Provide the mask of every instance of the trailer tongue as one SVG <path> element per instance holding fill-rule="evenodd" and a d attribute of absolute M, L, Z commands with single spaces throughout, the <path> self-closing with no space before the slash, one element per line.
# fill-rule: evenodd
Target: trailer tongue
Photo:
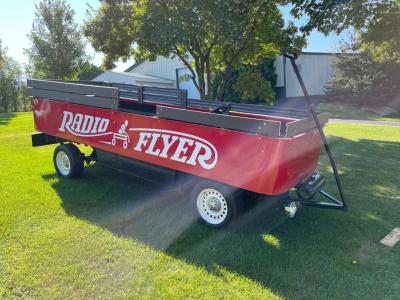
<path fill-rule="evenodd" d="M 319 156 L 322 130 L 318 127 L 327 122 L 326 114 L 312 115 L 306 112 L 262 106 L 187 99 L 185 91 L 174 89 L 166 89 L 111 83 L 28 80 L 29 92 L 33 99 L 35 127 L 39 132 L 32 135 L 32 146 L 37 146 L 60 143 L 54 153 L 54 162 L 57 173 L 63 177 L 77 177 L 82 174 L 84 162 L 94 160 L 104 164 L 115 165 L 122 168 L 137 170 L 145 168 L 171 175 L 175 178 L 190 180 L 188 191 L 201 219 L 211 226 L 218 227 L 226 224 L 235 216 L 238 191 L 247 191 L 264 195 L 281 195 L 297 187 L 300 199 L 286 199 L 287 212 L 294 215 L 297 201 L 314 206 L 340 208 L 339 201 L 321 190 L 324 183 L 323 175 L 315 172 Z M 95 150 L 89 157 L 84 157 L 73 143 L 89 145 Z M 318 193 L 327 196 L 334 204 L 315 202 L 311 199 Z"/>

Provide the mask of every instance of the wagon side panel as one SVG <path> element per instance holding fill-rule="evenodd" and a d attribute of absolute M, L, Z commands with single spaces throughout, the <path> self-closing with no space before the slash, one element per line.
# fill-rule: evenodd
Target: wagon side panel
<path fill-rule="evenodd" d="M 162 119 L 156 117 L 103 109 L 51 100 L 34 98 L 34 110 L 36 129 L 42 132 L 68 140 L 84 144 L 120 155 L 144 161 L 172 169 L 211 179 L 240 188 L 264 194 L 274 194 L 280 172 L 282 157 L 281 149 L 285 143 L 285 139 L 280 139 L 253 134 L 194 124 Z M 283 189 L 289 185 L 284 182 L 279 182 Z"/>
<path fill-rule="evenodd" d="M 281 158 L 279 172 L 276 177 L 276 183 L 273 189 L 275 194 L 280 194 L 285 192 L 313 173 L 314 173 L 317 167 L 320 151 L 320 144 L 321 142 L 318 130 L 314 129 L 307 132 L 285 140 L 284 147 L 280 150 Z"/>

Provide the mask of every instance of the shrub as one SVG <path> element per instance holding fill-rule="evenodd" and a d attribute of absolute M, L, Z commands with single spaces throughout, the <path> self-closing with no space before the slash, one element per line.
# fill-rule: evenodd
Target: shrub
<path fill-rule="evenodd" d="M 344 102 L 350 105 L 360 105 L 372 107 L 377 106 L 387 105 L 391 106 L 400 93 L 400 64 L 393 62 L 377 62 L 369 52 L 365 51 L 353 53 L 345 52 L 337 56 L 333 64 L 334 76 L 330 82 L 330 86 L 326 88 L 327 95 L 333 100 Z"/>
<path fill-rule="evenodd" d="M 274 65 L 274 59 L 264 59 L 261 63 L 255 66 L 247 65 L 241 67 L 233 71 L 225 86 L 222 101 L 238 103 L 239 102 L 249 103 L 272 104 L 275 98 L 275 94 L 273 88 L 276 84 L 277 78 Z M 212 86 L 218 86 L 218 84 L 221 80 L 222 75 L 217 73 L 212 80 L 216 83 Z M 215 99 L 216 91 L 213 91 L 213 96 Z M 257 85 L 253 80 L 257 81 Z"/>
<path fill-rule="evenodd" d="M 236 82 L 233 86 L 233 88 L 240 96 L 241 102 L 246 103 L 263 103 L 273 104 L 275 96 L 274 92 L 271 87 L 271 82 L 266 80 L 262 75 L 261 72 L 256 70 L 257 71 L 248 71 L 240 72 L 237 78 Z"/>

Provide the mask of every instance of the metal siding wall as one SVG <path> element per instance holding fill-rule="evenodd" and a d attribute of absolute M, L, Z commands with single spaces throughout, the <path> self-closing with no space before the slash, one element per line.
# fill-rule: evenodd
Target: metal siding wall
<path fill-rule="evenodd" d="M 184 67 L 183 63 L 176 57 L 174 59 L 170 59 L 160 56 L 159 55 L 155 61 L 149 61 L 147 60 L 136 67 L 131 72 L 157 77 L 173 80 L 176 81 L 176 69 L 179 68 Z"/>
<path fill-rule="evenodd" d="M 332 63 L 333 57 L 331 54 L 321 55 L 322 54 L 314 55 L 304 55 L 300 56 L 296 62 L 301 68 L 301 74 L 305 83 L 307 89 L 310 95 L 324 95 L 324 88 L 328 83 L 331 78 L 333 73 L 332 68 Z M 296 97 L 303 96 L 300 86 L 294 73 L 291 64 L 287 59 L 286 70 L 286 76 L 287 80 L 286 93 L 287 97 Z"/>
<path fill-rule="evenodd" d="M 179 79 L 179 88 L 182 89 L 186 89 L 188 92 L 188 97 L 192 99 L 200 99 L 200 94 L 196 87 L 191 79 L 186 81 Z M 187 68 L 183 68 L 178 70 L 178 76 L 181 77 L 185 75 L 189 75 L 191 74 L 189 69 Z"/>
<path fill-rule="evenodd" d="M 277 56 L 274 62 L 275 70 L 275 72 L 277 76 L 277 82 L 276 87 L 283 87 L 284 85 L 284 78 L 283 61 L 283 56 Z"/>
<path fill-rule="evenodd" d="M 331 78 L 333 73 L 332 66 L 331 66 L 334 56 L 330 54 L 310 54 L 308 55 L 301 55 L 296 62 L 301 66 L 301 74 L 308 90 L 310 95 L 324 95 L 324 86 L 326 86 Z M 146 61 L 139 65 L 134 69 L 131 72 L 143 74 L 172 80 L 176 81 L 176 70 L 185 67 L 179 58 L 170 59 L 160 56 L 159 56 L 156 61 Z M 296 97 L 303 96 L 302 92 L 289 60 L 286 61 L 286 97 Z M 275 62 L 275 66 L 277 75 L 277 87 L 283 87 L 284 82 L 283 56 L 278 56 Z M 182 88 L 186 88 L 192 91 L 194 87 L 193 83 L 187 82 L 183 84 Z"/>

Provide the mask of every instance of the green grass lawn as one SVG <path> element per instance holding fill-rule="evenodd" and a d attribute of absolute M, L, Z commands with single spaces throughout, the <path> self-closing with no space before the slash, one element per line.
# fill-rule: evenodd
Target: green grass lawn
<path fill-rule="evenodd" d="M 373 113 L 364 111 L 360 109 L 343 104 L 337 103 L 332 103 L 322 102 L 318 107 L 318 111 L 323 112 L 329 112 L 331 118 L 347 119 L 368 120 L 385 121 L 400 122 L 400 114 L 383 117 Z"/>
<path fill-rule="evenodd" d="M 277 205 L 262 202 L 247 211 L 228 228 L 223 230 L 212 230 L 195 222 L 187 211 L 187 203 L 175 194 L 173 187 L 162 187 L 96 165 L 87 167 L 83 177 L 77 180 L 60 180 L 55 174 L 52 163 L 53 146 L 34 148 L 30 147 L 30 134 L 33 130 L 32 113 L 0 115 L 0 298 L 55 298 L 66 299 L 109 298 L 185 299 L 189 298 L 296 299 L 398 299 L 400 294 L 400 243 L 390 249 L 377 242 L 400 223 L 400 128 L 392 127 L 331 123 L 326 129 L 342 174 L 349 205 L 348 213 L 314 208 L 302 208 L 294 219 L 288 219 Z M 325 155 L 321 160 L 321 170 L 329 174 Z M 335 188 L 329 180 L 328 189 Z"/>

